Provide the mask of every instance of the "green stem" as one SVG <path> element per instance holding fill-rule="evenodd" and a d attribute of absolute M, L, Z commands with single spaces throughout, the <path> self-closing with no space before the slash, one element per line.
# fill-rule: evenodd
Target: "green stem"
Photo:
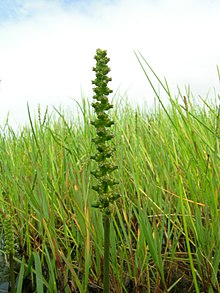
<path fill-rule="evenodd" d="M 108 215 L 104 215 L 103 217 L 104 227 L 104 270 L 103 289 L 103 293 L 109 293 L 110 291 L 109 273 L 110 261 L 110 219 Z"/>

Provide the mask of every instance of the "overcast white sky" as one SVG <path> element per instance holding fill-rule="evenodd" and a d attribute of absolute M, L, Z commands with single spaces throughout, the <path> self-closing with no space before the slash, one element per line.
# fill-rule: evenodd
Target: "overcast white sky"
<path fill-rule="evenodd" d="M 11 124 L 20 125 L 27 121 L 27 100 L 30 105 L 32 112 L 36 112 L 38 103 L 44 110 L 46 105 L 58 107 L 62 105 L 71 109 L 77 106 L 70 98 L 81 101 L 81 91 L 88 97 L 92 98 L 92 89 L 91 80 L 95 77 L 92 68 L 95 64 L 93 58 L 97 48 L 107 49 L 110 60 L 112 83 L 108 85 L 115 91 L 119 90 L 121 96 L 126 92 L 129 99 L 140 104 L 145 101 L 148 105 L 152 104 L 154 95 L 134 54 L 133 50 L 139 50 L 161 78 L 166 77 L 174 94 L 178 84 L 184 93 L 184 86 L 190 84 L 193 95 L 204 95 L 214 88 L 219 92 L 219 86 L 216 66 L 220 64 L 220 40 L 219 36 L 220 24 L 220 0 L 89 0 L 0 0 L 0 123 L 4 122 L 8 112 Z"/>

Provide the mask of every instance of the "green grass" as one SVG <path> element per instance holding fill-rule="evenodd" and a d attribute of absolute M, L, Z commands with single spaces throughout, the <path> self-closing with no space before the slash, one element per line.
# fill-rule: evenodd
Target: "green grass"
<path fill-rule="evenodd" d="M 110 283 L 113 292 L 178 292 L 178 288 L 187 288 L 192 292 L 220 292 L 220 257 L 219 162 L 220 158 L 219 147 L 219 108 L 218 103 L 202 100 L 198 106 L 189 95 L 181 104 L 171 94 L 164 84 L 170 102 L 166 107 L 160 102 L 152 111 L 145 108 L 134 108 L 127 102 L 115 101 L 111 116 L 114 121 L 115 141 L 117 149 L 114 155 L 114 162 L 119 166 L 117 177 L 119 184 L 116 188 L 121 195 L 120 199 L 114 204 L 111 222 Z M 92 288 L 97 292 L 102 289 L 103 259 L 103 237 L 102 214 L 90 206 L 97 198 L 97 194 L 91 188 L 95 181 L 90 172 L 95 166 L 90 157 L 94 150 L 91 140 L 94 130 L 90 123 L 94 115 L 87 100 L 83 100 L 77 116 L 67 118 L 64 112 L 55 109 L 60 118 L 56 119 L 46 113 L 33 119 L 29 110 L 30 127 L 23 127 L 18 135 L 6 124 L 0 135 L 0 210 L 2 224 L 8 212 L 13 216 L 17 252 L 15 259 L 17 269 L 19 293 L 25 278 L 32 287 L 32 292 L 92 292 Z"/>

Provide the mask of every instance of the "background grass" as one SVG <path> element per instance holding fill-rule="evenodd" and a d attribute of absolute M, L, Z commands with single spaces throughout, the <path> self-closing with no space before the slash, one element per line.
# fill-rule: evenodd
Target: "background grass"
<path fill-rule="evenodd" d="M 114 159 L 119 168 L 115 175 L 120 183 L 118 187 L 121 197 L 113 207 L 111 238 L 111 288 L 113 292 L 180 292 L 220 292 L 220 225 L 219 196 L 219 118 L 220 112 L 218 103 L 208 103 L 205 99 L 199 106 L 194 103 L 190 96 L 182 97 L 182 103 L 172 98 L 166 87 L 169 97 L 169 104 L 164 108 L 162 103 L 150 111 L 146 108 L 134 108 L 126 101 L 116 100 L 111 115 L 115 122 L 114 126 L 116 151 Z M 90 123 L 93 113 L 87 100 L 83 100 L 79 106 L 79 113 L 70 119 L 61 111 L 55 109 L 60 118 L 56 119 L 38 109 L 38 118 L 32 119 L 29 109 L 30 127 L 23 127 L 18 135 L 6 124 L 0 135 L 0 201 L 1 227 L 4 227 L 4 219 L 8 213 L 12 214 L 17 247 L 15 258 L 18 276 L 18 292 L 24 292 L 24 288 L 29 288 L 27 292 L 100 292 L 102 287 L 103 259 L 103 230 L 101 213 L 90 206 L 97 196 L 91 189 L 93 179 L 90 173 L 94 163 L 90 158 L 93 151 L 91 140 L 94 130 Z"/>

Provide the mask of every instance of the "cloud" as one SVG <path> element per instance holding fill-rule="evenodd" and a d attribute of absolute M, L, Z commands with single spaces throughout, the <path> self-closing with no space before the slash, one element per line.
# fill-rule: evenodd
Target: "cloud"
<path fill-rule="evenodd" d="M 7 19 L 6 12 L 0 23 L 0 77 L 2 81 L 0 85 L 0 92 L 1 106 L 0 114 L 3 119 L 9 109 L 19 124 L 27 118 L 26 103 L 29 102 L 34 110 L 39 102 L 42 106 L 63 104 L 69 107 L 75 107 L 70 97 L 81 100 L 81 89 L 87 97 L 92 97 L 92 90 L 91 81 L 94 77 L 92 70 L 94 63 L 93 57 L 97 47 L 107 49 L 110 60 L 112 81 L 111 86 L 116 93 L 118 87 L 122 95 L 128 90 L 128 97 L 135 102 L 141 103 L 145 100 L 150 106 L 154 96 L 132 50 L 139 50 L 161 78 L 165 75 L 175 93 L 177 83 L 184 89 L 184 85 L 190 83 L 193 91 L 197 94 L 204 95 L 210 87 L 217 86 L 217 77 L 216 66 L 219 62 L 220 42 L 218 36 L 219 21 L 218 13 L 220 6 L 219 1 L 196 1 L 152 0 L 86 1 L 60 1 L 32 0 L 30 1 L 10 1 Z"/>

